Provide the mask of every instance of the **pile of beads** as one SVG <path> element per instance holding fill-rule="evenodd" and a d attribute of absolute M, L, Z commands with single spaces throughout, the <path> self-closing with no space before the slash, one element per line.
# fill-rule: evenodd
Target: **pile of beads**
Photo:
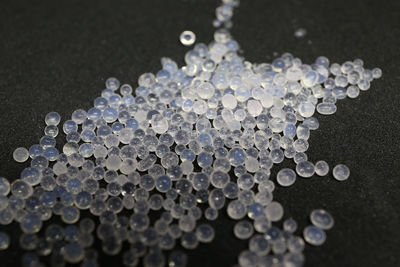
<path fill-rule="evenodd" d="M 24 162 L 31 157 L 30 165 L 21 172 L 20 178 L 11 182 L 0 176 L 0 224 L 6 225 L 14 221 L 18 222 L 23 233 L 19 240 L 20 246 L 29 252 L 23 256 L 23 266 L 41 266 L 39 256 L 51 256 L 52 265 L 82 262 L 82 266 L 98 266 L 98 253 L 92 247 L 96 237 L 101 241 L 102 252 L 111 255 L 121 254 L 125 266 L 136 266 L 141 261 L 144 266 L 186 266 L 188 257 L 181 251 L 173 251 L 166 260 L 163 251 L 173 250 L 178 241 L 184 249 L 194 249 L 201 243 L 209 243 L 216 237 L 212 224 L 224 208 L 231 219 L 238 221 L 232 230 L 237 239 L 249 239 L 249 248 L 238 255 L 239 266 L 255 266 L 281 263 L 285 266 L 301 266 L 304 261 L 303 250 L 306 242 L 312 245 L 320 245 L 326 241 L 325 231 L 333 226 L 333 217 L 324 210 L 312 211 L 310 218 L 313 225 L 304 229 L 302 238 L 296 235 L 297 223 L 291 218 L 284 221 L 282 230 L 275 224 L 284 218 L 284 207 L 272 197 L 276 182 L 283 187 L 292 186 L 298 177 L 309 179 L 315 174 L 325 177 L 329 172 L 329 166 L 325 161 L 311 162 L 307 156 L 310 132 L 319 128 L 319 123 L 314 113 L 329 115 L 336 113 L 336 100 L 357 97 L 360 92 L 369 89 L 371 80 L 381 77 L 380 69 L 367 70 L 360 59 L 338 65 L 321 56 L 310 66 L 287 52 L 270 63 L 252 64 L 238 54 L 239 46 L 228 31 L 234 7 L 238 6 L 238 0 L 224 0 L 221 6 L 217 8 L 214 26 L 225 26 L 216 30 L 213 42 L 208 45 L 200 43 L 185 54 L 186 65 L 180 68 L 171 58 L 161 58 L 162 69 L 155 74 L 145 73 L 139 77 L 137 88 L 119 82 L 116 78 L 108 78 L 100 97 L 96 98 L 90 110 L 77 109 L 61 127 L 67 139 L 61 151 L 57 151 L 55 138 L 59 133 L 60 115 L 54 111 L 45 116 L 45 136 L 28 149 L 18 147 L 12 155 L 17 162 Z M 270 177 L 270 168 L 283 162 L 285 158 L 295 161 L 296 169 L 281 168 L 276 177 Z M 346 180 L 350 173 L 348 166 L 340 164 L 333 168 L 333 177 L 340 181 Z M 180 39 L 187 47 L 195 42 L 195 35 L 191 32 L 183 32 Z M 8 236 L 0 232 L 0 249 L 7 249 L 9 242 Z M 64 225 L 46 223 L 53 215 L 59 215 Z M 98 219 L 80 218 L 83 211 L 88 211 Z M 149 214 L 159 210 L 159 219 L 151 222 Z M 129 243 L 129 249 L 122 252 L 124 243 Z"/>

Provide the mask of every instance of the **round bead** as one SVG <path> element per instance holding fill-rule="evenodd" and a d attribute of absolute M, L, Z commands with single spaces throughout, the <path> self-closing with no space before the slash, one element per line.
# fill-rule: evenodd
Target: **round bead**
<path fill-rule="evenodd" d="M 38 215 L 34 213 L 30 213 L 23 217 L 20 223 L 21 228 L 23 232 L 30 234 L 36 233 L 40 230 L 42 226 L 42 222 L 39 216 L 40 215 Z"/>
<path fill-rule="evenodd" d="M 227 211 L 229 217 L 233 219 L 238 220 L 242 218 L 246 215 L 247 211 L 247 209 L 245 205 L 241 202 L 238 200 L 233 200 L 228 204 Z"/>
<path fill-rule="evenodd" d="M 61 117 L 57 112 L 52 112 L 48 113 L 45 117 L 45 121 L 46 125 L 52 125 L 56 126 L 60 123 Z"/>
<path fill-rule="evenodd" d="M 10 241 L 9 236 L 5 233 L 4 232 L 0 232 L 0 252 L 1 250 L 5 250 L 9 247 Z"/>
<path fill-rule="evenodd" d="M 310 219 L 312 223 L 312 224 L 321 229 L 326 230 L 330 229 L 332 228 L 334 224 L 334 220 L 332 216 L 326 211 L 322 209 L 316 209 L 318 210 L 313 210 L 310 215 Z"/>
<path fill-rule="evenodd" d="M 292 169 L 286 168 L 281 170 L 280 170 L 277 175 L 277 182 L 282 186 L 286 186 L 284 187 L 290 186 L 295 182 L 296 178 L 296 174 Z"/>
<path fill-rule="evenodd" d="M 188 46 L 193 45 L 196 39 L 196 38 L 195 34 L 191 31 L 190 31 L 186 30 L 188 31 L 183 31 L 180 36 L 180 41 L 183 45 Z"/>
<path fill-rule="evenodd" d="M 296 171 L 298 175 L 304 178 L 309 178 L 314 175 L 315 171 L 315 169 L 314 164 L 308 161 L 301 161 L 303 162 L 299 162 L 296 166 Z"/>
<path fill-rule="evenodd" d="M 209 224 L 200 224 L 196 229 L 196 236 L 199 241 L 203 243 L 209 243 L 213 240 L 215 235 L 214 230 Z"/>
<path fill-rule="evenodd" d="M 329 171 L 329 167 L 328 163 L 322 160 L 315 163 L 315 173 L 319 176 L 325 176 L 327 175 Z"/>
<path fill-rule="evenodd" d="M 253 235 L 254 231 L 253 225 L 248 221 L 247 221 L 243 220 L 245 221 L 240 221 L 235 224 L 234 229 L 234 234 L 237 238 L 242 239 L 247 239 L 251 237 Z"/>
<path fill-rule="evenodd" d="M 350 175 L 350 171 L 348 167 L 346 165 L 342 164 L 339 164 L 334 167 L 332 173 L 333 171 L 333 176 L 336 180 L 341 181 L 347 180 L 348 179 Z"/>
<path fill-rule="evenodd" d="M 278 202 L 273 201 L 266 207 L 265 212 L 267 219 L 274 222 L 274 221 L 278 221 L 283 217 L 284 211 L 282 205 Z"/>
<path fill-rule="evenodd" d="M 10 185 L 9 181 L 5 178 L 4 177 L 0 177 L 0 196 L 7 196 L 10 191 Z"/>
<path fill-rule="evenodd" d="M 17 162 L 21 163 L 26 161 L 29 157 L 29 153 L 27 149 L 23 147 L 18 147 L 20 148 L 15 149 L 13 153 L 13 159 Z"/>
<path fill-rule="evenodd" d="M 324 231 L 321 229 L 315 226 L 308 226 L 304 229 L 303 234 L 304 240 L 308 243 L 315 246 L 319 246 L 323 244 L 324 243 L 326 239 L 326 235 Z"/>

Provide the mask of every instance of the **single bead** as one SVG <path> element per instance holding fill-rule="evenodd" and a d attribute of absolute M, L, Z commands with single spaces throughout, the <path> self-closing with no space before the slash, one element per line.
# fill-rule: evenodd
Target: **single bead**
<path fill-rule="evenodd" d="M 339 164 L 335 166 L 332 171 L 333 175 L 334 178 L 339 181 L 343 181 L 348 179 L 350 175 L 350 171 L 348 167 L 346 165 L 342 164 Z"/>
<path fill-rule="evenodd" d="M 237 238 L 242 239 L 247 239 L 251 237 L 253 235 L 254 231 L 253 225 L 248 221 L 244 220 L 245 221 L 240 221 L 235 224 L 234 229 L 234 234 Z"/>
<path fill-rule="evenodd" d="M 266 207 L 265 212 L 267 218 L 271 221 L 279 221 L 283 216 L 284 211 L 282 205 L 278 202 L 273 201 Z"/>
<path fill-rule="evenodd" d="M 324 230 L 328 230 L 332 228 L 334 224 L 334 220 L 332 216 L 326 211 L 322 209 L 316 209 L 318 210 L 313 210 L 310 215 L 310 219 L 313 225 L 314 225 L 319 228 Z"/>
<path fill-rule="evenodd" d="M 284 187 L 290 186 L 295 183 L 296 178 L 296 174 L 292 169 L 286 168 L 280 170 L 277 175 L 277 182 L 282 186 L 286 186 Z"/>
<path fill-rule="evenodd" d="M 4 177 L 0 177 L 0 196 L 7 196 L 10 191 L 10 185 L 9 181 L 5 178 Z"/>
<path fill-rule="evenodd" d="M 183 31 L 180 36 L 180 41 L 183 45 L 188 46 L 193 45 L 196 39 L 196 38 L 195 34 L 191 31 L 190 31 L 186 30 L 188 31 Z"/>
<path fill-rule="evenodd" d="M 294 233 L 297 229 L 297 222 L 292 218 L 288 218 L 290 219 L 286 219 L 283 223 L 283 230 L 288 232 L 290 233 Z"/>
<path fill-rule="evenodd" d="M 1 250 L 5 250 L 9 247 L 10 241 L 9 236 L 5 233 L 4 232 L 0 232 L 0 252 Z"/>
<path fill-rule="evenodd" d="M 303 232 L 304 240 L 308 243 L 315 246 L 319 246 L 323 244 L 324 243 L 326 239 L 326 235 L 324 231 L 321 229 L 315 226 L 307 226 L 304 230 Z"/>
<path fill-rule="evenodd" d="M 52 125 L 56 126 L 60 123 L 61 117 L 57 112 L 52 112 L 48 113 L 45 117 L 45 121 L 46 125 Z"/>
<path fill-rule="evenodd" d="M 315 163 L 315 173 L 319 176 L 325 176 L 327 175 L 329 171 L 329 167 L 328 163 L 322 160 Z"/>
<path fill-rule="evenodd" d="M 26 161 L 29 157 L 29 153 L 27 149 L 23 147 L 18 147 L 20 148 L 15 149 L 13 153 L 13 159 L 17 162 L 21 163 Z"/>
<path fill-rule="evenodd" d="M 20 223 L 21 228 L 23 232 L 30 234 L 36 233 L 40 230 L 42 226 L 42 222 L 39 216 L 40 215 L 38 215 L 34 213 L 30 213 L 23 217 Z"/>
<path fill-rule="evenodd" d="M 304 178 L 309 178 L 314 175 L 315 171 L 315 167 L 314 164 L 308 161 L 301 161 L 303 162 L 299 162 L 296 166 L 296 171 L 298 175 Z"/>
<path fill-rule="evenodd" d="M 210 243 L 214 238 L 215 234 L 214 230 L 211 225 L 207 224 L 200 224 L 196 229 L 196 236 L 199 241 L 203 243 Z"/>

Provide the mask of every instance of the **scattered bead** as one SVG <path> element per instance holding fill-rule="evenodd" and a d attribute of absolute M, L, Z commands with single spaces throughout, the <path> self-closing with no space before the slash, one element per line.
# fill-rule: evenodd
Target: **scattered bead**
<path fill-rule="evenodd" d="M 316 209 L 318 210 L 313 210 L 310 215 L 310 219 L 313 225 L 314 225 L 319 228 L 324 230 L 328 230 L 332 228 L 334 224 L 334 221 L 331 215 L 326 211 L 322 209 Z"/>
<path fill-rule="evenodd" d="M 15 149 L 13 153 L 13 159 L 17 162 L 21 163 L 26 161 L 29 157 L 29 153 L 27 149 L 23 147 L 18 147 L 20 148 Z"/>
<path fill-rule="evenodd" d="M 343 181 L 348 179 L 350 175 L 350 171 L 348 167 L 346 165 L 342 164 L 339 164 L 335 166 L 332 171 L 333 175 L 334 178 L 339 181 Z"/>
<path fill-rule="evenodd" d="M 190 46 L 191 45 L 195 42 L 196 38 L 195 34 L 191 31 L 185 31 L 181 33 L 180 38 L 181 43 L 186 46 Z"/>
<path fill-rule="evenodd" d="M 323 244 L 324 243 L 326 239 L 326 235 L 324 231 L 321 229 L 315 226 L 307 226 L 304 230 L 303 232 L 304 240 L 308 243 L 315 246 L 319 246 Z"/>

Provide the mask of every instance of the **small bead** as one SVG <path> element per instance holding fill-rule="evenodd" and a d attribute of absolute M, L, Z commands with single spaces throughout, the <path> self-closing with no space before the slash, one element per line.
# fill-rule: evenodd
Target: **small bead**
<path fill-rule="evenodd" d="M 315 226 L 307 226 L 304 230 L 303 232 L 304 240 L 308 243 L 315 246 L 319 246 L 323 244 L 324 243 L 326 239 L 326 235 L 324 231 L 321 229 Z"/>
<path fill-rule="evenodd" d="M 236 223 L 234 227 L 234 234 L 237 238 L 242 239 L 247 239 L 251 237 L 253 235 L 254 231 L 253 225 L 248 221 L 240 221 Z"/>
<path fill-rule="evenodd" d="M 350 171 L 348 167 L 346 165 L 342 164 L 339 164 L 335 166 L 332 171 L 333 175 L 334 178 L 339 181 L 343 181 L 348 179 L 350 175 Z"/>
<path fill-rule="evenodd" d="M 26 161 L 29 157 L 29 153 L 27 149 L 23 147 L 18 147 L 20 148 L 15 149 L 13 153 L 13 159 L 17 162 L 21 163 Z"/>
<path fill-rule="evenodd" d="M 9 236 L 5 233 L 4 232 L 0 232 L 0 252 L 1 250 L 5 250 L 9 247 L 10 241 Z"/>
<path fill-rule="evenodd" d="M 180 41 L 183 45 L 188 46 L 192 45 L 195 42 L 196 38 L 195 34 L 191 31 L 185 31 L 181 33 L 180 37 Z"/>
<path fill-rule="evenodd" d="M 334 220 L 332 216 L 326 211 L 322 209 L 316 209 L 318 210 L 313 210 L 310 215 L 310 219 L 313 225 L 314 225 L 319 228 L 324 230 L 328 230 L 332 228 L 334 224 Z"/>
<path fill-rule="evenodd" d="M 61 117 L 57 112 L 52 112 L 48 113 L 45 117 L 45 121 L 46 125 L 52 125 L 56 126 L 60 123 Z"/>
<path fill-rule="evenodd" d="M 295 182 L 296 178 L 296 174 L 292 169 L 286 168 L 281 170 L 280 170 L 277 175 L 277 182 L 282 186 L 286 186 L 284 187 L 290 186 Z"/>
<path fill-rule="evenodd" d="M 315 173 L 319 176 L 325 176 L 327 175 L 329 171 L 329 167 L 328 163 L 322 160 L 315 163 Z"/>

